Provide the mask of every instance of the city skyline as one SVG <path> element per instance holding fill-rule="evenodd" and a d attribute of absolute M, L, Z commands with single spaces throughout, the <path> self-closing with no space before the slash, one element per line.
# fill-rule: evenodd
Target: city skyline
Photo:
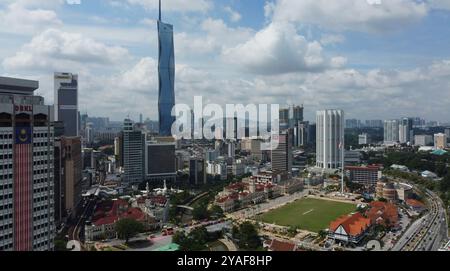
<path fill-rule="evenodd" d="M 188 5 L 176 0 L 167 0 L 162 4 L 167 6 L 167 21 L 171 21 L 177 30 L 174 34 L 177 63 L 176 97 L 179 102 L 192 103 L 193 94 L 202 94 L 208 102 L 227 103 L 246 103 L 257 102 L 287 104 L 306 104 L 305 119 L 314 119 L 314 112 L 324 108 L 342 108 L 350 119 L 357 116 L 366 119 L 390 119 L 421 114 L 424 118 L 446 122 L 444 111 L 450 101 L 444 94 L 449 85 L 450 55 L 446 50 L 450 30 L 444 27 L 449 19 L 449 8 L 438 1 L 417 2 L 411 1 L 390 1 L 377 6 L 362 2 L 358 5 L 352 5 L 358 0 L 348 0 L 333 8 L 320 1 L 255 1 L 247 2 L 195 0 Z M 53 103 L 52 73 L 59 70 L 80 74 L 80 112 L 88 111 L 92 115 L 107 115 L 116 120 L 141 113 L 157 120 L 158 79 L 157 74 L 157 30 L 155 26 L 158 10 L 158 1 L 82 1 L 80 5 L 69 5 L 64 1 L 53 0 L 44 2 L 19 0 L 3 2 L 0 6 L 0 25 L 7 24 L 11 27 L 1 29 L 0 35 L 5 42 L 0 54 L 1 59 L 0 74 L 7 76 L 35 79 L 41 82 L 39 92 L 49 104 Z M 344 15 L 353 11 L 361 13 L 360 23 Z M 314 10 L 315 14 L 300 12 L 293 14 L 290 10 Z M 342 15 L 329 22 L 333 11 Z M 442 99 L 427 99 L 431 93 L 436 97 L 442 94 Z"/>

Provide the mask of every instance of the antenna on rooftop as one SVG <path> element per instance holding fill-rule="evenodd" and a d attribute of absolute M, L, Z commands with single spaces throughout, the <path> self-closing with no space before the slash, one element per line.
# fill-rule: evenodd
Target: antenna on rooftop
<path fill-rule="evenodd" d="M 159 0 L 159 21 L 161 21 L 161 0 Z"/>

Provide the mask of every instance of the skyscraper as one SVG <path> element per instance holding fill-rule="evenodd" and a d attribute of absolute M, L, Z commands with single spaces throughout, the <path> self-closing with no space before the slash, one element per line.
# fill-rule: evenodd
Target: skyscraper
<path fill-rule="evenodd" d="M 292 147 L 292 143 L 293 129 L 290 129 L 279 135 L 279 142 L 278 147 L 271 152 L 271 156 L 272 170 L 278 172 L 285 172 L 287 173 L 292 172 L 293 158 Z"/>
<path fill-rule="evenodd" d="M 403 118 L 400 123 L 399 128 L 399 142 L 403 144 L 408 143 L 413 143 L 414 136 L 413 123 L 413 119 L 409 118 Z"/>
<path fill-rule="evenodd" d="M 123 133 L 123 161 L 124 173 L 123 182 L 126 184 L 134 184 L 143 182 L 145 180 L 144 175 L 144 163 L 145 159 L 144 155 L 145 137 L 143 133 L 139 130 L 135 128 L 133 122 L 127 118 L 124 122 Z"/>
<path fill-rule="evenodd" d="M 384 143 L 387 144 L 394 144 L 399 142 L 399 121 L 397 120 L 385 120 L 384 123 Z"/>
<path fill-rule="evenodd" d="M 54 73 L 54 101 L 55 107 L 54 111 L 55 117 L 55 121 L 60 121 L 64 123 L 65 131 L 63 135 L 73 137 L 79 135 L 79 125 L 78 102 L 78 75 L 73 74 L 69 73 Z"/>
<path fill-rule="evenodd" d="M 316 120 L 317 126 L 316 141 L 316 154 L 317 158 L 316 161 L 317 167 L 325 169 L 338 169 L 342 164 L 342 152 L 344 141 L 344 112 L 341 110 L 325 110 L 321 111 L 318 111 Z"/>
<path fill-rule="evenodd" d="M 290 110 L 289 108 L 279 109 L 279 119 L 280 129 L 283 130 L 287 129 L 289 126 L 290 114 Z"/>
<path fill-rule="evenodd" d="M 55 149 L 54 147 L 55 165 L 54 175 L 55 183 L 55 220 L 58 222 L 62 222 L 64 218 L 75 218 L 77 214 L 76 211 L 82 197 L 82 158 L 81 137 L 61 137 L 59 138 L 55 138 Z"/>
<path fill-rule="evenodd" d="M 159 2 L 158 36 L 159 40 L 159 65 L 158 69 L 159 73 L 159 100 L 158 104 L 159 108 L 159 132 L 160 136 L 172 136 L 171 130 L 172 126 L 175 121 L 175 117 L 172 114 L 172 110 L 175 105 L 175 59 L 174 48 L 173 29 L 173 25 L 168 24 L 161 22 L 161 0 Z"/>
<path fill-rule="evenodd" d="M 294 106 L 293 109 L 293 117 L 294 123 L 295 125 L 299 123 L 304 121 L 304 107 L 302 106 Z"/>
<path fill-rule="evenodd" d="M 0 251 L 42 251 L 53 250 L 55 233 L 54 218 L 54 190 L 53 169 L 54 165 L 53 154 L 54 135 L 53 128 L 50 124 L 51 120 L 51 108 L 43 103 L 45 98 L 33 95 L 34 91 L 39 88 L 39 82 L 12 78 L 0 77 Z"/>
<path fill-rule="evenodd" d="M 147 141 L 145 144 L 145 180 L 153 182 L 154 181 L 176 181 L 177 172 L 176 167 L 176 159 L 175 152 L 176 146 L 175 142 L 159 142 L 155 140 L 151 141 Z"/>

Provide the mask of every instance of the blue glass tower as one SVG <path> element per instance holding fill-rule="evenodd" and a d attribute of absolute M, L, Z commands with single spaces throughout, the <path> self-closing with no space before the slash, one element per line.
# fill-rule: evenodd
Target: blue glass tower
<path fill-rule="evenodd" d="M 173 29 L 173 25 L 168 24 L 161 22 L 161 0 L 159 0 L 159 7 L 158 33 L 159 43 L 159 65 L 158 69 L 159 75 L 159 100 L 158 104 L 159 108 L 159 130 L 160 136 L 172 136 L 171 130 L 172 126 L 175 121 L 175 117 L 172 114 L 172 110 L 175 105 L 175 93 L 174 89 L 175 85 L 175 61 L 174 48 Z"/>

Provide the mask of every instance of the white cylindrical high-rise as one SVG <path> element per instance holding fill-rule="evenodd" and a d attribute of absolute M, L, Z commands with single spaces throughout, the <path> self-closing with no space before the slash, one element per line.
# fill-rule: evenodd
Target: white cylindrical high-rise
<path fill-rule="evenodd" d="M 316 148 L 316 166 L 325 169 L 339 169 L 343 163 L 342 159 L 343 155 L 344 137 L 344 110 L 323 110 L 317 112 L 316 121 L 317 126 L 316 129 L 317 133 L 316 135 L 317 139 Z"/>

